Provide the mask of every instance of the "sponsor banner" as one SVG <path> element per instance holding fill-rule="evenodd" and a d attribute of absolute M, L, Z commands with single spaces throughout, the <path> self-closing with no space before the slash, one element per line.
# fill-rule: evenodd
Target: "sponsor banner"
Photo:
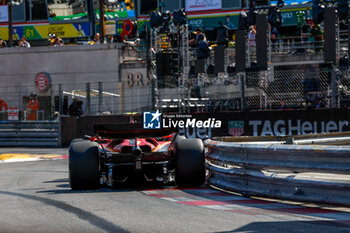
<path fill-rule="evenodd" d="M 51 79 L 49 74 L 45 72 L 41 72 L 37 74 L 35 78 L 35 82 L 36 88 L 40 91 L 44 91 L 48 90 L 49 86 L 51 83 Z"/>
<path fill-rule="evenodd" d="M 239 136 L 270 136 L 297 135 L 317 133 L 337 132 L 350 131 L 350 109 L 316 109 L 308 110 L 282 111 L 258 111 L 236 112 L 199 113 L 183 114 L 163 114 L 158 116 L 160 112 L 145 112 L 144 115 L 134 117 L 134 122 L 144 122 L 144 129 L 152 129 L 152 127 L 163 127 L 162 123 L 167 127 L 174 126 L 187 125 L 190 127 L 179 127 L 179 134 L 191 138 L 199 138 L 203 139 L 224 136 L 232 136 L 242 134 Z M 79 120 L 79 125 L 77 125 L 76 118 L 62 117 L 62 136 L 63 144 L 68 146 L 70 142 L 73 138 L 82 137 L 85 135 L 94 135 L 94 124 L 100 124 L 120 122 L 126 124 L 130 122 L 130 117 L 123 115 L 111 115 L 107 116 L 82 116 Z"/>
<path fill-rule="evenodd" d="M 232 136 L 239 136 L 243 135 L 244 131 L 244 121 L 229 121 L 228 124 L 228 133 Z"/>
<path fill-rule="evenodd" d="M 186 0 L 186 11 L 190 12 L 191 11 L 196 11 L 213 10 L 217 10 L 222 8 L 222 0 Z"/>
<path fill-rule="evenodd" d="M 1 5 L 0 8 L 0 22 L 8 22 L 8 6 L 6 5 Z"/>
<path fill-rule="evenodd" d="M 18 121 L 19 119 L 19 112 L 18 108 L 8 108 L 8 120 L 13 120 Z"/>
<path fill-rule="evenodd" d="M 250 120 L 247 127 L 252 131 L 252 136 L 274 136 L 297 135 L 301 135 L 323 133 L 338 132 L 347 131 L 349 127 L 349 121 L 344 119 L 345 120 L 323 120 L 319 121 L 315 120 L 286 119 L 285 119 L 279 120 Z"/>
<path fill-rule="evenodd" d="M 82 24 L 84 23 L 80 24 L 67 24 L 49 25 L 35 26 L 35 28 L 42 38 L 47 38 L 49 34 L 54 34 L 61 37 L 61 38 L 70 37 L 76 37 L 87 36 L 91 33 L 89 33 L 89 28 L 88 23 Z"/>
<path fill-rule="evenodd" d="M 196 119 L 196 122 L 204 122 L 198 124 L 188 120 L 184 117 L 184 127 L 179 127 L 179 134 L 191 138 L 208 138 L 220 136 L 276 136 L 299 135 L 348 131 L 350 130 L 350 111 L 345 109 L 331 110 L 325 109 L 323 110 L 311 110 L 289 111 L 262 111 L 240 112 L 205 113 L 193 113 L 189 119 Z M 170 114 L 162 116 L 163 125 L 175 127 L 180 126 L 174 119 L 169 119 Z M 220 122 L 220 127 L 216 127 L 215 123 Z M 176 116 L 177 114 L 171 114 Z"/>
<path fill-rule="evenodd" d="M 59 36 L 62 38 L 79 37 L 90 36 L 90 30 L 89 23 L 75 23 L 73 24 L 68 24 L 40 25 L 18 26 L 14 25 L 14 30 L 16 30 L 17 36 L 19 39 L 24 35 L 28 40 L 35 39 L 47 39 L 50 34 L 54 34 Z M 8 40 L 8 30 L 7 26 L 5 27 L 0 27 L 0 35 L 4 40 Z"/>

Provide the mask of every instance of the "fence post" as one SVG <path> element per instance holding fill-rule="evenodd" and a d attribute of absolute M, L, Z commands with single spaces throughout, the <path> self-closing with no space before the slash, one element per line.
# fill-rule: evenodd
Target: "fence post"
<path fill-rule="evenodd" d="M 98 82 L 99 96 L 99 100 L 98 113 L 100 114 L 102 113 L 103 101 L 103 89 L 102 82 Z"/>
<path fill-rule="evenodd" d="M 117 92 L 119 95 L 117 105 L 117 114 L 120 113 L 126 112 L 125 111 L 124 100 L 125 95 L 124 88 L 124 83 L 122 82 L 118 82 L 117 84 L 118 92 Z"/>
<path fill-rule="evenodd" d="M 246 107 L 245 91 L 245 86 L 246 76 L 246 72 L 242 72 L 240 75 L 241 91 L 241 110 L 244 111 L 245 111 Z"/>
<path fill-rule="evenodd" d="M 49 120 L 52 120 L 54 115 L 55 109 L 54 90 L 53 84 L 50 84 L 50 100 L 51 102 L 50 106 L 51 104 L 50 111 Z M 44 113 L 44 117 L 43 121 L 45 119 L 45 115 Z"/>
<path fill-rule="evenodd" d="M 59 91 L 58 89 L 59 93 L 59 111 L 60 115 L 63 114 L 63 91 L 62 84 L 59 84 Z"/>
<path fill-rule="evenodd" d="M 152 106 L 151 110 L 154 111 L 155 111 L 158 106 L 157 102 L 157 98 L 156 94 L 157 92 L 156 88 L 157 88 L 156 84 L 157 80 L 155 75 L 151 74 L 150 73 L 151 77 L 151 90 L 152 102 Z"/>
<path fill-rule="evenodd" d="M 335 108 L 337 107 L 336 104 L 337 94 L 338 90 L 337 92 L 337 87 L 336 76 L 335 67 L 333 67 L 331 73 L 331 85 L 332 91 L 331 108 Z"/>
<path fill-rule="evenodd" d="M 86 115 L 90 115 L 91 111 L 91 98 L 90 94 L 91 92 L 90 83 L 86 83 Z"/>

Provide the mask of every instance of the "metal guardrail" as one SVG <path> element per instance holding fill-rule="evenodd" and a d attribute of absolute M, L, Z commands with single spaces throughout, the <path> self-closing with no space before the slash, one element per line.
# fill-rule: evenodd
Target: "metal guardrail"
<path fill-rule="evenodd" d="M 224 189 L 252 196 L 263 196 L 300 201 L 322 202 L 350 206 L 350 146 L 291 145 L 273 144 L 247 144 L 206 140 L 205 145 L 209 148 L 206 156 L 207 164 L 210 174 L 208 181 L 211 185 Z"/>
<path fill-rule="evenodd" d="M 6 122 L 0 122 L 0 146 L 6 147 L 15 146 L 30 146 L 53 147 L 61 147 L 61 140 L 60 123 L 57 121 L 18 121 L 12 122 L 8 121 Z"/>

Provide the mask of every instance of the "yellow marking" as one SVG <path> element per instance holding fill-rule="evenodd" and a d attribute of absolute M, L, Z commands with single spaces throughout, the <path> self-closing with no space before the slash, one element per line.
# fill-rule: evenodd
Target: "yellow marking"
<path fill-rule="evenodd" d="M 18 159 L 31 159 L 36 158 L 43 159 L 56 158 L 62 156 L 60 155 L 50 155 L 32 154 L 0 154 L 0 162 L 1 160 Z"/>

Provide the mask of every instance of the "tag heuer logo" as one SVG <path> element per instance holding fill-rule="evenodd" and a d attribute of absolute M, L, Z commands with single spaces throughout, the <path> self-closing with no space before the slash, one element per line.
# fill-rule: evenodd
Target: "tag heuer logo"
<path fill-rule="evenodd" d="M 229 121 L 228 124 L 229 134 L 233 136 L 241 136 L 244 132 L 244 121 Z"/>

